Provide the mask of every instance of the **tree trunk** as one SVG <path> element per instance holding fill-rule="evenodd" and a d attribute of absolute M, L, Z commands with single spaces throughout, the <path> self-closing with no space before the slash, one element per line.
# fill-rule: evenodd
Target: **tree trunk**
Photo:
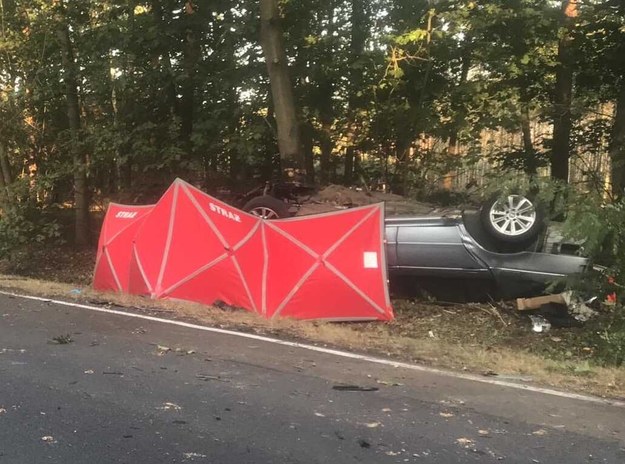
<path fill-rule="evenodd" d="M 450 156 L 456 156 L 458 153 L 458 137 L 459 131 L 465 120 L 466 116 L 466 110 L 464 104 L 456 98 L 456 100 L 453 104 L 454 113 L 455 113 L 450 129 L 447 148 L 447 154 Z M 457 85 L 458 88 L 462 88 L 466 83 L 468 79 L 468 74 L 471 66 L 472 48 L 471 38 L 467 37 L 463 50 L 461 60 L 461 67 L 460 78 Z M 443 189 L 451 190 L 453 182 L 453 178 L 456 176 L 456 172 L 452 171 L 443 178 Z"/>
<path fill-rule="evenodd" d="M 616 108 L 616 113 L 613 125 L 609 152 L 611 161 L 611 173 L 612 193 L 615 198 L 622 198 L 625 188 L 625 75 L 621 77 L 620 90 L 617 101 Z"/>
<path fill-rule="evenodd" d="M 522 102 L 521 113 L 521 118 L 520 116 L 521 123 L 523 146 L 525 157 L 525 169 L 526 173 L 531 175 L 535 174 L 537 169 L 536 154 L 533 144 L 531 133 L 530 121 L 529 106 L 528 102 Z"/>
<path fill-rule="evenodd" d="M 313 141 L 314 129 L 309 122 L 307 122 L 302 124 L 301 133 L 305 160 L 306 178 L 307 182 L 311 184 L 311 185 L 315 183 L 315 177 L 314 162 L 313 151 L 314 145 Z"/>
<path fill-rule="evenodd" d="M 320 136 L 320 149 L 321 153 L 320 162 L 320 182 L 323 184 L 327 184 L 330 180 L 330 159 L 334 144 L 331 137 L 331 124 L 327 120 L 322 122 L 322 126 Z"/>
<path fill-rule="evenodd" d="M 76 72 L 76 64 L 74 58 L 74 53 L 66 18 L 62 17 L 57 34 L 57 38 L 61 51 L 63 67 L 68 121 L 71 137 L 71 146 L 73 165 L 73 179 L 75 210 L 75 240 L 77 246 L 83 247 L 89 245 L 89 209 L 87 189 L 86 160 L 80 144 L 80 134 L 81 124 Z"/>
<path fill-rule="evenodd" d="M 13 176 L 12 171 L 8 157 L 6 147 L 2 146 L 0 149 L 0 170 L 5 184 L 7 188 L 12 184 L 13 180 Z"/>
<path fill-rule="evenodd" d="M 551 164 L 551 177 L 568 183 L 570 148 L 570 136 L 572 123 L 571 112 L 571 106 L 573 83 L 572 46 L 572 33 L 577 15 L 577 0 L 562 0 L 562 7 L 563 14 L 562 25 L 564 32 L 559 42 L 558 51 L 558 64 L 556 70 L 556 76 L 554 102 L 553 141 Z"/>
<path fill-rule="evenodd" d="M 184 72 L 183 76 L 180 108 L 181 126 L 180 134 L 182 139 L 186 146 L 187 155 L 190 155 L 190 140 L 193 129 L 194 111 L 194 102 L 196 82 L 195 76 L 197 65 L 201 56 L 200 30 L 200 22 L 193 1 L 185 1 L 184 18 L 186 24 L 185 31 L 185 39 L 183 63 Z"/>
<path fill-rule="evenodd" d="M 12 207 L 13 202 L 11 198 L 9 187 L 10 183 L 10 176 L 7 176 L 7 173 L 5 169 L 5 162 L 0 162 L 0 169 L 2 171 L 0 177 L 0 208 L 4 213 Z M 4 142 L 0 142 L 0 161 L 5 160 L 8 166 L 8 159 L 6 155 L 6 150 Z"/>
<path fill-rule="evenodd" d="M 280 24 L 280 17 L 278 7 L 278 0 L 260 0 L 260 11 L 261 27 L 260 36 L 270 82 L 277 127 L 277 134 L 282 170 L 294 170 L 304 173 L 304 162 L 292 86 L 289 79 L 287 59 Z"/>
<path fill-rule="evenodd" d="M 354 139 L 358 138 L 355 121 L 357 111 L 362 105 L 362 90 L 362 70 L 356 66 L 356 62 L 361 59 L 365 46 L 367 35 L 367 15 L 365 10 L 366 0 L 352 0 L 351 20 L 350 64 L 349 71 L 350 89 L 348 97 L 348 102 L 351 124 L 349 145 L 346 150 L 344 169 L 344 183 L 349 186 L 353 183 L 354 175 L 356 148 Z"/>
<path fill-rule="evenodd" d="M 172 67 L 169 45 L 168 29 L 169 25 L 164 17 L 164 12 L 162 4 L 162 0 L 152 0 L 151 3 L 153 16 L 157 32 L 155 66 L 156 68 L 161 60 L 166 76 L 166 83 L 164 89 L 164 99 L 157 96 L 156 99 L 161 100 L 156 102 L 157 111 L 161 120 L 165 120 L 173 114 L 179 114 L 179 108 L 174 73 Z M 170 15 L 170 10 L 167 14 Z"/>

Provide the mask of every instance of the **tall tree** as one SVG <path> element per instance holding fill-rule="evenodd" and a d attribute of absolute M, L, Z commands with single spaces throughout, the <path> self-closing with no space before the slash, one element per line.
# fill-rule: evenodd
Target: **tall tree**
<path fill-rule="evenodd" d="M 558 63 L 556 69 L 556 77 L 554 99 L 554 107 L 553 136 L 551 162 L 551 177 L 568 183 L 570 149 L 570 137 L 572 124 L 571 107 L 574 74 L 573 69 L 574 52 L 573 47 L 573 31 L 578 13 L 578 0 L 563 0 L 560 38 L 558 46 Z"/>
<path fill-rule="evenodd" d="M 73 179 L 75 214 L 75 237 L 76 245 L 82 247 L 86 246 L 90 243 L 89 228 L 89 202 L 87 180 L 87 170 L 85 153 L 81 143 L 81 127 L 80 106 L 78 93 L 77 72 L 77 67 L 74 56 L 74 47 L 71 39 L 67 14 L 64 3 L 60 1 L 58 5 L 58 20 L 57 38 L 61 53 L 61 62 L 64 70 L 63 77 L 65 88 L 65 95 L 70 137 L 70 150 L 72 154 L 73 168 Z"/>
<path fill-rule="evenodd" d="M 293 93 L 293 89 L 289 77 L 289 72 L 287 59 L 283 41 L 278 0 L 260 0 L 261 42 L 268 72 L 277 127 L 277 135 L 282 169 L 294 169 L 304 173 L 305 165 L 297 114 Z"/>
<path fill-rule="evenodd" d="M 363 73 L 362 58 L 368 33 L 368 12 L 365 8 L 367 2 L 363 0 L 352 0 L 351 5 L 351 25 L 349 73 L 350 83 L 348 94 L 348 104 L 350 115 L 350 120 L 354 121 L 355 115 L 362 106 L 363 102 L 362 79 Z M 344 183 L 349 186 L 353 181 L 356 152 L 355 140 L 357 137 L 355 124 L 352 124 L 349 135 L 351 139 L 346 149 Z"/>
<path fill-rule="evenodd" d="M 620 79 L 620 90 L 618 96 L 614 121 L 612 131 L 609 151 L 611 162 L 611 176 L 612 190 L 615 197 L 619 198 L 623 196 L 625 192 L 625 74 Z"/>

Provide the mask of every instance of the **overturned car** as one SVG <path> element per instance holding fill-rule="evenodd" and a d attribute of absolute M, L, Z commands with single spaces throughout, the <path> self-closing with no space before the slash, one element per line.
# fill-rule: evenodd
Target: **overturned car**
<path fill-rule="evenodd" d="M 514 194 L 490 199 L 477 211 L 465 211 L 458 215 L 439 217 L 426 216 L 402 217 L 386 217 L 385 222 L 387 260 L 391 290 L 396 295 L 413 296 L 417 294 L 431 295 L 442 300 L 482 300 L 488 298 L 515 298 L 542 294 L 549 287 L 557 290 L 568 276 L 584 272 L 589 264 L 587 259 L 577 254 L 579 248 L 573 244 L 562 243 L 556 227 L 547 227 L 544 213 L 530 197 Z M 266 204 L 259 197 L 247 211 L 268 218 L 284 217 L 284 203 L 279 210 L 271 208 L 277 201 L 274 197 Z"/>
<path fill-rule="evenodd" d="M 392 286 L 396 292 L 402 293 L 423 289 L 439 298 L 457 299 L 512 298 L 542 294 L 548 286 L 561 287 L 568 276 L 584 272 L 589 264 L 587 259 L 577 255 L 577 247 L 570 244 L 563 244 L 555 229 L 546 227 L 543 214 L 528 197 L 520 195 L 508 195 L 507 197 L 490 199 L 479 211 L 465 212 L 456 217 L 428 217 L 386 218 L 386 231 L 388 263 Z"/>

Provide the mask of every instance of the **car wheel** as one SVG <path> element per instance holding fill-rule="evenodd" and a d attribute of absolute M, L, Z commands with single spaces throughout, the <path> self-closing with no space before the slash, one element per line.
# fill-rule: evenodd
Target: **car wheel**
<path fill-rule="evenodd" d="M 535 239 L 543 229 L 545 220 L 543 212 L 535 200 L 519 194 L 509 194 L 505 197 L 494 196 L 481 207 L 481 221 L 489 234 L 503 243 L 526 243 Z"/>
<path fill-rule="evenodd" d="M 288 205 L 284 202 L 274 197 L 267 195 L 266 195 L 253 198 L 244 205 L 243 210 L 253 215 L 266 219 L 277 219 L 290 217 Z"/>

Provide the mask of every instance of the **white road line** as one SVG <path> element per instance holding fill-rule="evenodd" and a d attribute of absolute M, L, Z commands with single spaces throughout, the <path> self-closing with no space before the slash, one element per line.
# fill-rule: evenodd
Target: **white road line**
<path fill-rule="evenodd" d="M 538 393 L 565 398 L 625 408 L 625 401 L 607 399 L 593 396 L 567 392 L 530 385 L 525 385 L 507 381 L 481 377 L 476 375 L 467 374 L 444 370 L 416 364 L 396 361 L 339 350 L 331 349 L 303 343 L 287 341 L 269 337 L 189 323 L 123 311 L 116 310 L 41 297 L 19 294 L 0 290 L 0 294 L 20 298 L 51 303 L 59 305 L 85 309 L 98 312 L 140 319 L 210 332 L 239 337 L 318 352 L 335 356 L 399 368 L 435 374 L 443 376 Z"/>

